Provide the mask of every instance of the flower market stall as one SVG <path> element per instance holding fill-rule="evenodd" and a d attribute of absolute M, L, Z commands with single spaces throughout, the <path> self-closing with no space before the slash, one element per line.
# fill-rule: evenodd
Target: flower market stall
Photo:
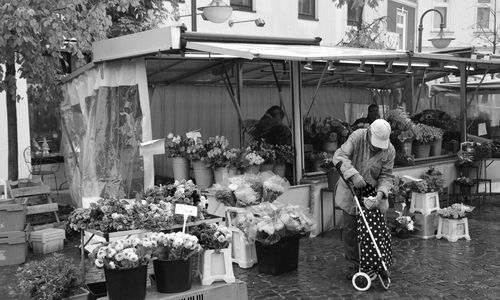
<path fill-rule="evenodd" d="M 168 27 L 93 43 L 94 62 L 71 75 L 64 85 L 66 96 L 63 110 L 68 140 L 66 154 L 69 163 L 74 165 L 71 181 L 75 196 L 81 196 L 84 207 L 105 193 L 130 197 L 135 190 L 153 186 L 155 173 L 172 177 L 172 160 L 164 155 L 164 145 L 154 140 L 166 138 L 170 133 L 181 136 L 190 131 L 199 130 L 203 137 L 225 136 L 233 148 L 244 149 L 250 128 L 244 125 L 260 117 L 265 108 L 278 103 L 291 121 L 294 155 L 288 176 L 292 184 L 291 191 L 300 184 L 310 185 L 310 191 L 305 198 L 296 198 L 296 193 L 285 194 L 286 199 L 312 210 L 314 220 L 319 221 L 323 215 L 327 230 L 333 226 L 333 213 L 332 192 L 327 189 L 325 173 L 310 169 L 309 158 L 317 155 L 314 144 L 307 141 L 315 133 L 305 120 L 309 117 L 321 118 L 319 132 L 327 133 L 332 148 L 334 137 L 338 145 L 345 136 L 344 130 L 324 131 L 332 125 L 324 120 L 329 117 L 351 123 L 369 102 L 377 102 L 383 111 L 403 104 L 413 114 L 418 107 L 417 83 L 442 77 L 451 73 L 462 75 L 497 71 L 500 63 L 494 60 L 486 61 L 455 57 L 449 54 L 426 54 L 319 46 L 319 39 L 290 39 L 221 35 L 181 32 L 179 28 Z M 394 169 L 396 173 L 420 173 L 428 164 L 442 165 L 447 177 L 457 177 L 453 170 L 453 157 L 440 155 L 433 158 L 419 158 L 416 166 L 406 166 Z M 465 114 L 462 108 L 458 120 L 458 143 L 463 138 Z M 313 70 L 302 70 L 304 62 L 312 62 Z M 465 99 L 466 81 L 462 81 L 461 99 Z M 289 86 L 277 97 L 276 86 Z M 419 140 L 428 142 L 432 139 L 421 133 Z M 192 172 L 198 173 L 201 168 L 192 162 Z M 331 62 L 335 65 L 336 71 L 327 70 Z M 353 72 L 358 66 L 370 69 Z M 466 68 L 474 63 L 478 68 L 471 70 Z M 321 198 L 325 198 L 323 210 L 320 209 Z M 312 235 L 320 233 L 316 227 Z M 401 161 L 408 161 L 408 157 L 403 156 Z M 392 62 L 390 71 L 386 62 Z M 115 92 L 107 87 L 117 87 Z"/>

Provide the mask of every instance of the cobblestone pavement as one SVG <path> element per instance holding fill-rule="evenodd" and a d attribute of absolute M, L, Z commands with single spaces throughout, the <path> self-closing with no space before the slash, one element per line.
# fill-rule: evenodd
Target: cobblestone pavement
<path fill-rule="evenodd" d="M 391 285 L 387 291 L 377 281 L 368 292 L 359 292 L 354 289 L 349 281 L 345 279 L 343 271 L 345 267 L 341 238 L 338 231 L 329 232 L 325 237 L 305 238 L 301 240 L 298 271 L 276 276 L 259 274 L 256 266 L 249 269 L 241 269 L 234 263 L 234 270 L 237 278 L 247 283 L 249 299 L 441 299 L 500 299 L 500 198 L 496 198 L 476 209 L 469 218 L 469 226 L 471 241 L 461 239 L 454 243 L 441 239 L 433 239 L 425 240 L 414 237 L 404 240 L 393 238 L 393 248 L 394 264 L 391 268 Z M 15 275 L 17 266 L 0 267 L 0 299 L 12 299 L 8 294 L 8 287 L 16 284 Z M 78 239 L 74 239 L 65 248 L 64 252 L 79 261 Z M 87 273 L 86 282 L 94 282 L 103 279 L 103 271 L 93 268 Z M 30 254 L 29 259 L 37 259 L 40 257 Z"/>

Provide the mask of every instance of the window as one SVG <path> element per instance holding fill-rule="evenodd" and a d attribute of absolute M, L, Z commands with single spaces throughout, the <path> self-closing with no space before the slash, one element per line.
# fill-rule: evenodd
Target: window
<path fill-rule="evenodd" d="M 478 0 L 476 25 L 477 24 L 477 29 L 489 29 L 490 27 L 491 4 L 491 0 Z"/>
<path fill-rule="evenodd" d="M 406 44 L 407 36 L 407 29 L 408 11 L 403 8 L 399 8 L 397 9 L 396 22 L 396 32 L 398 35 L 398 43 L 397 50 L 406 50 L 407 48 L 407 42 Z"/>
<path fill-rule="evenodd" d="M 298 5 L 299 6 L 298 11 L 299 18 L 311 19 L 315 19 L 316 17 L 316 12 L 315 1 L 317 0 L 299 0 Z"/>
<path fill-rule="evenodd" d="M 349 1 L 351 2 L 348 2 L 347 13 L 347 25 L 352 26 L 356 26 L 358 22 L 358 14 L 362 12 L 362 7 L 355 7 L 353 1 Z"/>
<path fill-rule="evenodd" d="M 440 11 L 443 16 L 444 29 L 448 27 L 447 19 L 448 9 L 448 0 L 434 0 L 434 9 Z M 441 19 L 438 13 L 434 13 L 433 20 L 433 29 L 435 29 L 439 30 L 440 28 Z"/>
<path fill-rule="evenodd" d="M 239 10 L 252 11 L 253 9 L 253 5 L 252 0 L 230 0 L 230 5 L 235 9 Z"/>

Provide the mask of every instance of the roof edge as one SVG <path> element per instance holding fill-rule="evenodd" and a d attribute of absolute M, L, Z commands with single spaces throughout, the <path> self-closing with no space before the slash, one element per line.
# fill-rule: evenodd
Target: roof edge
<path fill-rule="evenodd" d="M 286 38 L 280 37 L 266 37 L 258 36 L 238 35 L 218 34 L 214 34 L 198 32 L 181 32 L 181 39 L 183 47 L 188 42 L 214 42 L 237 43 L 267 44 L 295 45 L 310 45 L 319 46 L 322 39 L 323 38 L 317 37 L 313 39 Z"/>

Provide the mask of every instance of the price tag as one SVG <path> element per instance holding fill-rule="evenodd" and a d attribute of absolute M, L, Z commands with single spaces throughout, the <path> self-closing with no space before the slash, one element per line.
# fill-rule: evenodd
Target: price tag
<path fill-rule="evenodd" d="M 180 204 L 176 204 L 175 207 L 175 213 L 178 214 L 182 214 L 184 217 L 183 228 L 183 232 L 185 232 L 185 229 L 188 216 L 197 216 L 198 210 L 199 209 L 195 206 Z"/>
<path fill-rule="evenodd" d="M 487 134 L 487 130 L 486 123 L 479 123 L 478 126 L 478 136 L 488 135 Z"/>

